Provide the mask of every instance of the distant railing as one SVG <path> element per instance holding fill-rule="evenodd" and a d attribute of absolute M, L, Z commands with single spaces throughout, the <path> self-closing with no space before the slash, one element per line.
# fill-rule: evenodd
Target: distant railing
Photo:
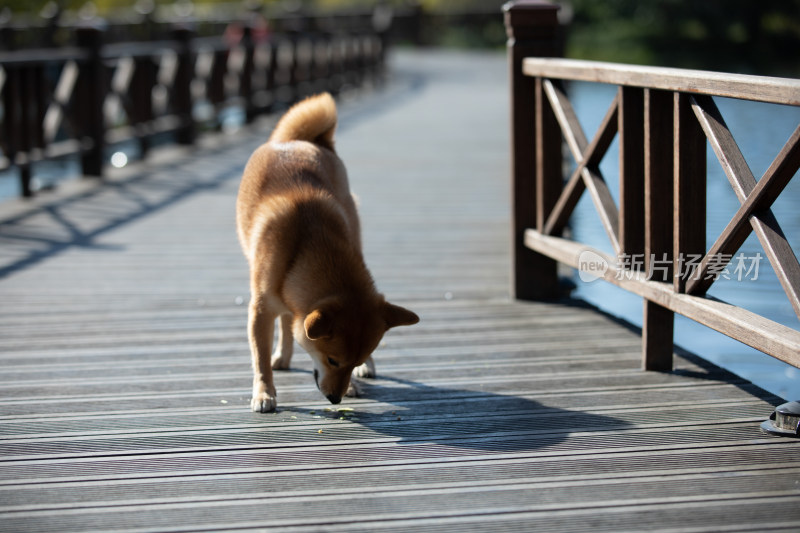
<path fill-rule="evenodd" d="M 705 295 L 720 268 L 725 267 L 751 232 L 755 232 L 795 312 L 800 318 L 800 263 L 770 208 L 800 167 L 800 124 L 761 178 L 756 180 L 712 98 L 716 96 L 800 106 L 800 80 L 774 78 L 537 57 L 557 55 L 558 36 L 555 5 L 531 1 L 510 3 L 505 6 L 512 84 L 514 295 L 522 300 L 558 297 L 557 261 L 592 274 L 644 298 L 643 337 L 643 367 L 648 370 L 672 370 L 674 312 L 678 313 L 800 368 L 800 332 L 739 307 Z M 706 146 L 709 141 L 741 205 L 720 236 L 709 249 L 706 244 Z M 578 80 L 618 85 L 617 94 L 591 141 L 585 136 L 560 80 Z M 586 245 L 560 236 L 583 192 L 587 190 L 617 257 L 611 257 Z M 619 207 L 613 199 L 599 165 L 616 135 L 619 143 Z M 565 181 L 562 170 L 562 147 L 564 143 L 575 162 L 575 170 Z"/>
<path fill-rule="evenodd" d="M 378 74 L 383 65 L 388 24 L 375 24 L 375 17 L 359 13 L 346 16 L 293 17 L 283 26 L 289 29 L 267 33 L 252 21 L 229 24 L 226 34 L 200 38 L 188 25 L 175 26 L 164 40 L 105 44 L 108 32 L 97 26 L 74 29 L 76 45 L 58 48 L 0 51 L 0 150 L 0 170 L 18 166 L 22 194 L 30 197 L 33 164 L 48 159 L 80 154 L 83 175 L 102 177 L 107 160 L 107 146 L 129 139 L 137 141 L 141 154 L 146 154 L 156 135 L 170 132 L 178 143 L 192 144 L 200 127 L 219 127 L 221 114 L 232 105 L 242 109 L 246 123 L 273 109 L 276 104 L 289 104 L 306 95 L 325 90 L 337 94 L 344 86 L 358 86 L 369 76 Z"/>

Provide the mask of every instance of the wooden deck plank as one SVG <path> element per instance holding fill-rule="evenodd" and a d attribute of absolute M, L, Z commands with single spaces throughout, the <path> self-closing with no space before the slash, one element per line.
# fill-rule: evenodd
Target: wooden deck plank
<path fill-rule="evenodd" d="M 507 93 L 503 55 L 403 52 L 394 58 L 394 79 L 384 90 L 343 100 L 338 145 L 361 203 L 366 257 L 381 291 L 421 314 L 421 324 L 389 333 L 376 354 L 379 378 L 365 382 L 365 395 L 331 408 L 314 388 L 307 356 L 298 352 L 291 371 L 276 373 L 279 412 L 262 416 L 248 411 L 249 360 L 246 333 L 247 271 L 234 234 L 233 206 L 240 169 L 271 123 L 193 151 L 172 150 L 104 186 L 80 183 L 27 204 L 0 205 L 0 529 L 11 531 L 198 531 L 202 530 L 339 531 L 561 531 L 792 530 L 800 520 L 800 448 L 797 441 L 766 436 L 758 426 L 780 400 L 693 355 L 678 351 L 674 373 L 639 371 L 640 331 L 581 302 L 525 303 L 509 300 Z"/>

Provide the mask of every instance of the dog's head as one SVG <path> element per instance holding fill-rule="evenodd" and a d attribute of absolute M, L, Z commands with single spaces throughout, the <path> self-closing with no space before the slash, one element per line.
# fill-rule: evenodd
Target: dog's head
<path fill-rule="evenodd" d="M 348 388 L 353 369 L 364 363 L 378 345 L 387 330 L 396 326 L 416 324 L 420 318 L 410 310 L 387 302 L 382 299 L 371 305 L 348 305 L 336 299 L 329 299 L 318 304 L 313 311 L 295 321 L 294 326 L 294 337 L 312 358 L 314 366 L 313 373 L 317 386 L 330 402 L 336 404 L 340 402 Z"/>

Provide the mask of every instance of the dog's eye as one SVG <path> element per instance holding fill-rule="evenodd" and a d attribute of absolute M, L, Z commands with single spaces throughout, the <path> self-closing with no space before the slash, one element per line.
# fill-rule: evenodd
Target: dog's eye
<path fill-rule="evenodd" d="M 338 368 L 339 366 L 338 362 L 333 359 L 334 358 L 328 357 L 327 361 L 331 366 L 336 367 Z"/>

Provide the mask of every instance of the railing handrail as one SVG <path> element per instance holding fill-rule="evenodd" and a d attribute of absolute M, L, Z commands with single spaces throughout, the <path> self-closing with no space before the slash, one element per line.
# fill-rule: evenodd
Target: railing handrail
<path fill-rule="evenodd" d="M 645 66 L 573 59 L 531 57 L 523 60 L 523 71 L 524 75 L 579 81 L 594 82 L 716 96 L 796 106 L 800 105 L 800 79 L 795 79 L 653 66 Z"/>
<path fill-rule="evenodd" d="M 47 64 L 62 63 L 72 60 L 86 60 L 90 54 L 83 48 L 75 46 L 70 47 L 52 48 L 42 48 L 8 51 L 4 51 L 0 50 L 0 66 L 8 67 L 29 65 L 34 64 Z"/>

